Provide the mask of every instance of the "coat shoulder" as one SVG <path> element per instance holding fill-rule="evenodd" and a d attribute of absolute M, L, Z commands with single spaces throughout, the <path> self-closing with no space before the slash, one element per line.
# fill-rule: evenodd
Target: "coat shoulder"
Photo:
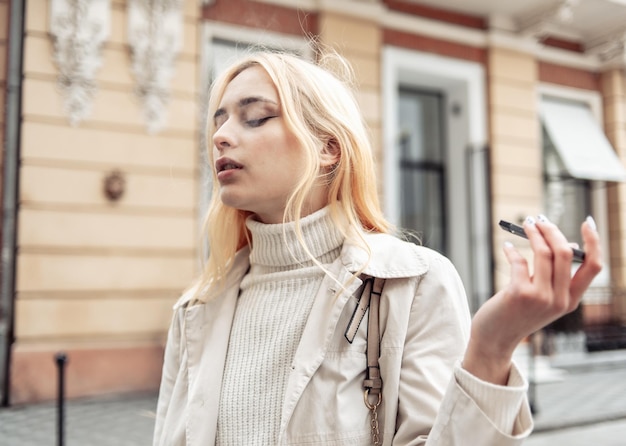
<path fill-rule="evenodd" d="M 443 255 L 429 248 L 406 241 L 389 234 L 364 234 L 364 238 L 367 248 L 358 244 L 347 243 L 344 249 L 344 262 L 350 271 L 357 271 L 363 267 L 363 273 L 376 277 L 387 278 L 401 278 L 421 276 L 427 273 L 434 261 L 449 262 Z"/>

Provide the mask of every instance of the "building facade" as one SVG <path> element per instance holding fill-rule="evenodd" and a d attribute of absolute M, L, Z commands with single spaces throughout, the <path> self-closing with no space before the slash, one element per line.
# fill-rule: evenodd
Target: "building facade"
<path fill-rule="evenodd" d="M 100 0 L 91 2 L 51 0 L 0 0 L 0 78 L 5 114 L 1 115 L 3 142 L 3 281 L 0 312 L 0 374 L 4 404 L 51 399 L 55 394 L 54 353 L 61 350 L 68 353 L 67 386 L 69 397 L 102 393 L 153 390 L 158 386 L 163 345 L 173 302 L 200 268 L 200 226 L 208 195 L 203 114 L 209 82 L 233 57 L 256 46 L 289 51 L 314 59 L 320 50 L 330 47 L 346 57 L 355 69 L 358 99 L 371 132 L 385 213 L 397 225 L 417 232 L 423 243 L 451 257 L 465 284 L 471 309 L 476 310 L 509 276 L 501 245 L 507 239 L 527 251 L 526 245 L 497 228 L 500 219 L 518 222 L 528 215 L 546 214 L 577 242 L 580 222 L 592 213 L 603 236 L 606 267 L 585 298 L 581 313 L 586 326 L 626 322 L 626 211 L 624 181 L 626 177 L 626 59 L 624 49 L 626 6 L 614 0 L 549 0 L 499 3 L 483 0 L 243 0 L 183 1 Z M 97 27 L 79 73 L 62 56 L 80 47 L 81 20 L 70 20 L 80 12 Z M 155 27 L 172 38 L 149 34 Z"/>

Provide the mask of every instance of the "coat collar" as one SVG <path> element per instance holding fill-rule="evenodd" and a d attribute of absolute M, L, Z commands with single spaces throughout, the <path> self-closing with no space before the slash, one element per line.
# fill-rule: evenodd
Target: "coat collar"
<path fill-rule="evenodd" d="M 403 278 L 423 275 L 428 269 L 428 261 L 423 248 L 412 243 L 408 243 L 388 234 L 362 233 L 366 248 L 363 243 L 354 243 L 346 241 L 341 254 L 342 262 L 349 271 L 354 273 L 359 271 L 370 276 L 387 279 L 392 278 Z"/>

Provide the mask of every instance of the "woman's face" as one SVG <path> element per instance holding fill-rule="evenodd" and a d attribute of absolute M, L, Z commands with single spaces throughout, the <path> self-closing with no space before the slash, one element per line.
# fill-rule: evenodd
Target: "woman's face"
<path fill-rule="evenodd" d="M 300 178 L 304 161 L 304 154 L 293 134 L 289 132 L 284 121 L 277 92 L 270 78 L 263 68 L 254 66 L 241 71 L 228 85 L 213 118 L 216 130 L 213 138 L 215 167 L 220 187 L 220 198 L 225 205 L 252 212 L 264 223 L 282 223 L 286 201 Z M 314 189 L 304 212 L 310 213 L 324 206 L 324 194 Z"/>

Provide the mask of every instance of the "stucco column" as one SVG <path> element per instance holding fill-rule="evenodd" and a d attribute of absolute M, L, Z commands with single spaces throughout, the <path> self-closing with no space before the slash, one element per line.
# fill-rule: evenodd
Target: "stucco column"
<path fill-rule="evenodd" d="M 510 240 L 524 253 L 530 253 L 527 241 L 515 239 L 498 229 L 498 219 L 506 219 L 518 223 L 529 215 L 537 215 L 542 205 L 542 155 L 538 119 L 536 93 L 538 74 L 537 62 L 531 54 L 506 48 L 493 47 L 489 49 L 487 66 L 491 161 L 492 199 L 494 250 L 495 265 L 494 278 L 496 289 L 500 289 L 508 282 L 510 269 L 502 250 L 502 246 L 505 240 Z"/>
<path fill-rule="evenodd" d="M 626 194 L 626 183 L 609 183 L 607 188 L 608 200 L 609 230 L 611 241 L 607 255 L 610 262 L 612 284 L 613 288 L 612 305 L 612 314 L 623 322 L 626 321 Z M 622 162 L 626 164 L 626 76 L 624 68 L 612 68 L 601 74 L 601 85 L 604 108 L 604 118 L 605 132 Z"/>
<path fill-rule="evenodd" d="M 367 125 L 371 132 L 371 139 L 377 166 L 377 176 L 381 179 L 384 154 L 382 148 L 382 128 L 381 65 L 382 31 L 378 24 L 371 20 L 346 15 L 335 11 L 319 10 L 319 38 L 322 46 L 334 49 L 348 61 L 354 70 L 356 86 L 356 97 L 363 113 Z M 380 188 L 383 181 L 379 181 Z"/>

